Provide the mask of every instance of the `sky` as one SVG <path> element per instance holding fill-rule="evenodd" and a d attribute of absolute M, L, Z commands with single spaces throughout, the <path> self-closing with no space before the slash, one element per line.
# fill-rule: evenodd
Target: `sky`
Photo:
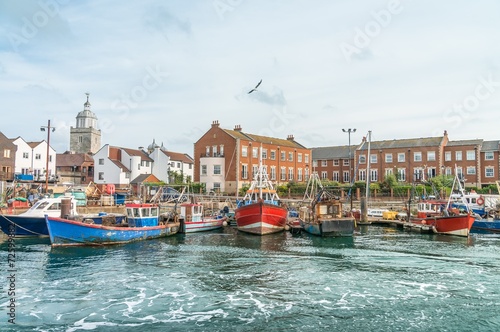
<path fill-rule="evenodd" d="M 357 144 L 371 131 L 371 141 L 440 136 L 447 130 L 450 140 L 482 139 L 499 141 L 500 77 L 500 0 L 415 1 L 341 0 L 147 0 L 143 1 L 115 0 L 87 1 L 51 0 L 0 1 L 0 94 L 1 110 L 0 131 L 10 138 L 22 137 L 25 141 L 42 141 L 48 136 L 39 129 L 50 121 L 55 130 L 50 137 L 51 146 L 59 153 L 69 150 L 69 134 L 89 92 L 92 111 L 96 114 L 102 134 L 101 143 L 128 148 L 147 146 L 154 140 L 172 151 L 193 154 L 193 145 L 217 119 L 223 129 L 232 129 L 239 124 L 244 132 L 285 139 L 289 134 L 307 148 Z M 257 91 L 248 93 L 262 79 Z M 357 129 L 349 135 L 341 130 Z"/>

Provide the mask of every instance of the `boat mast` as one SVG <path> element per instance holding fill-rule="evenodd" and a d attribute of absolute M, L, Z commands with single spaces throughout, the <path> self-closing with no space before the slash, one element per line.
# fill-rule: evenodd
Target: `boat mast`
<path fill-rule="evenodd" d="M 370 161 L 371 135 L 371 131 L 372 130 L 368 131 L 368 141 L 367 160 L 367 167 L 366 182 L 365 195 L 367 200 L 367 204 L 368 206 L 368 201 L 370 189 L 369 187 L 370 185 Z"/>
<path fill-rule="evenodd" d="M 259 169 L 258 173 L 259 181 L 259 198 L 262 199 L 263 199 L 262 187 L 263 185 L 262 181 L 263 175 L 262 156 L 262 142 L 259 148 Z"/>

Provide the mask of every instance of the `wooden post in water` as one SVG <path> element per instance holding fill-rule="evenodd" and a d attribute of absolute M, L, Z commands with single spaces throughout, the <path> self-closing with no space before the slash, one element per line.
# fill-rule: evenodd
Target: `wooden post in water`
<path fill-rule="evenodd" d="M 367 202 L 366 197 L 361 197 L 360 200 L 361 218 L 361 222 L 366 222 L 368 221 L 367 214 Z"/>

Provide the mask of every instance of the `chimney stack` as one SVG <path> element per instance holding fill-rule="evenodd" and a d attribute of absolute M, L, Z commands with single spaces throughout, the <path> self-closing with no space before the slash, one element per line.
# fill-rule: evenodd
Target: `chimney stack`
<path fill-rule="evenodd" d="M 287 140 L 292 141 L 294 141 L 294 136 L 292 135 L 288 135 Z"/>
<path fill-rule="evenodd" d="M 242 130 L 241 126 L 239 125 L 235 125 L 234 130 L 237 131 L 241 132 Z"/>
<path fill-rule="evenodd" d="M 219 127 L 219 121 L 217 120 L 215 120 L 213 121 L 211 126 L 213 127 L 211 128 L 215 127 Z"/>

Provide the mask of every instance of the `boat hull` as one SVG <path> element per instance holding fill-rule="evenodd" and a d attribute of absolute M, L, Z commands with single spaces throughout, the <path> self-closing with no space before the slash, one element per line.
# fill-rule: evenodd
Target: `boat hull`
<path fill-rule="evenodd" d="M 242 206 L 236 209 L 235 214 L 237 229 L 244 232 L 258 235 L 262 235 L 280 232 L 284 230 L 286 224 L 288 211 L 283 207 L 259 201 L 257 202 Z"/>
<path fill-rule="evenodd" d="M 32 216 L 10 215 L 0 215 L 0 229 L 6 234 L 12 235 L 18 237 L 28 237 L 32 236 L 46 237 L 49 235 L 44 216 L 38 217 Z M 12 224 L 15 227 L 11 227 Z"/>
<path fill-rule="evenodd" d="M 200 221 L 186 222 L 187 221 L 184 222 L 183 231 L 185 233 L 193 233 L 198 232 L 209 231 L 223 228 L 224 222 L 228 220 L 225 216 L 224 218 L 216 218 L 204 219 Z"/>
<path fill-rule="evenodd" d="M 179 229 L 179 222 L 169 223 L 163 225 L 142 227 L 110 226 L 106 226 L 95 224 L 87 224 L 82 222 L 46 216 L 46 222 L 49 233 L 52 246 L 70 246 L 93 245 L 99 245 L 118 244 L 169 236 L 177 233 Z"/>
<path fill-rule="evenodd" d="M 492 220 L 483 219 L 481 220 L 475 220 L 473 224 L 471 229 L 471 233 L 486 234 L 500 234 L 500 220 L 496 219 Z"/>
<path fill-rule="evenodd" d="M 45 216 L 10 215 L 0 215 L 0 228 L 6 235 L 10 231 L 12 235 L 19 237 L 48 237 L 49 233 L 46 222 Z M 78 216 L 82 219 L 92 219 L 95 224 L 102 224 L 104 219 L 108 221 L 112 220 L 117 225 L 126 221 L 126 216 L 123 214 L 107 214 L 101 215 L 95 214 L 93 215 Z M 10 225 L 15 225 L 14 232 L 13 234 L 9 229 Z"/>
<path fill-rule="evenodd" d="M 412 220 L 412 222 L 431 226 L 434 233 L 441 234 L 445 234 L 466 237 L 469 235 L 471 229 L 474 222 L 474 217 L 470 214 L 465 215 L 447 216 L 432 217 L 417 219 Z"/>
<path fill-rule="evenodd" d="M 355 225 L 355 218 L 341 218 L 343 219 L 320 220 L 317 222 L 309 222 L 299 219 L 302 227 L 306 232 L 315 235 L 325 237 L 346 237 L 353 236 Z"/>

